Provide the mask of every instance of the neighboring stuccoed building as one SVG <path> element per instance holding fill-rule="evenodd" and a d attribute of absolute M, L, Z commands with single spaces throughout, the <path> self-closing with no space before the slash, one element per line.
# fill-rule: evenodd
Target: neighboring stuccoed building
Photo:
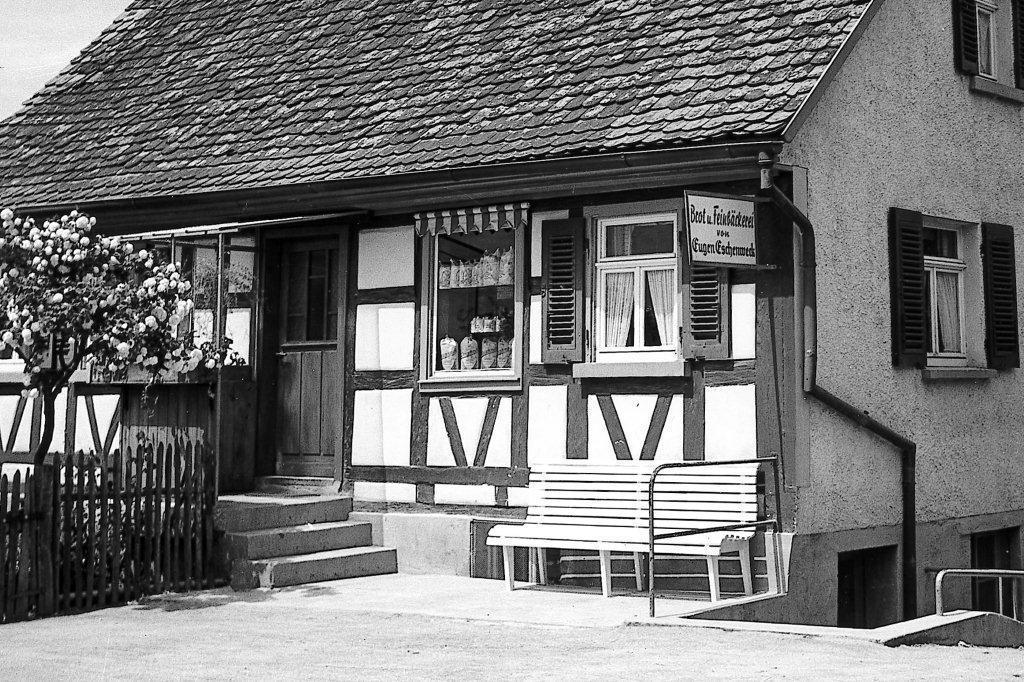
<path fill-rule="evenodd" d="M 366 8 L 343 2 L 138 1 L 68 68 L 1 126 L 0 203 L 43 217 L 73 206 L 97 216 L 100 227 L 174 254 L 199 283 L 193 329 L 204 337 L 230 336 L 250 367 L 215 380 L 213 409 L 205 387 L 184 381 L 157 389 L 168 408 L 155 414 L 138 408 L 138 384 L 79 381 L 68 415 L 83 411 L 63 445 L 103 449 L 146 429 L 158 437 L 182 426 L 218 444 L 222 492 L 340 480 L 383 543 L 397 547 L 401 570 L 497 576 L 501 570 L 483 539 L 494 520 L 525 517 L 530 467 L 553 463 L 587 466 L 779 457 L 781 489 L 765 463 L 758 513 L 769 519 L 781 508 L 782 533 L 754 539 L 755 589 L 785 594 L 726 602 L 704 616 L 866 626 L 930 611 L 936 569 L 973 566 L 1020 567 L 1024 493 L 1017 271 L 1024 218 L 1024 44 L 1021 1 L 937 3 L 924 0 L 668 2 L 459 3 L 385 2 Z M 10 360 L 6 398 L 0 396 L 5 461 L 19 461 L 33 444 L 32 420 L 20 418 L 18 365 Z M 589 552 L 551 549 L 546 560 L 565 584 L 593 584 L 599 565 Z M 666 585 L 708 591 L 700 560 L 665 563 Z M 736 205 L 721 234 L 701 231 L 687 205 L 714 209 Z M 960 602 L 996 609 L 993 585 L 980 584 Z M 756 215 L 756 246 L 732 231 Z"/>

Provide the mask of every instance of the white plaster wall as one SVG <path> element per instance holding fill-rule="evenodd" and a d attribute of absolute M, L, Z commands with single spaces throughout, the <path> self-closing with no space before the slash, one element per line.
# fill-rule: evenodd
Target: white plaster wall
<path fill-rule="evenodd" d="M 544 463 L 561 462 L 566 461 L 567 388 L 563 386 L 537 386 L 529 388 L 528 458 L 528 465 Z"/>
<path fill-rule="evenodd" d="M 356 320 L 355 369 L 359 371 L 364 370 L 400 370 L 413 368 L 413 350 L 415 334 L 415 303 L 375 304 L 357 305 Z"/>
<path fill-rule="evenodd" d="M 353 486 L 353 497 L 355 501 L 414 503 L 416 499 L 416 484 L 387 482 L 372 482 L 354 481 Z"/>
<path fill-rule="evenodd" d="M 487 397 L 462 397 L 451 399 L 468 465 L 472 465 L 479 443 L 488 401 Z M 427 466 L 457 466 L 441 412 L 439 399 L 430 399 L 428 411 Z M 509 467 L 511 463 L 511 397 L 502 397 L 499 403 L 497 416 L 483 466 L 500 467 Z"/>
<path fill-rule="evenodd" d="M 632 459 L 639 461 L 657 401 L 657 395 L 623 395 L 611 395 Z M 590 395 L 588 399 L 588 463 L 613 463 L 617 461 L 605 420 L 596 396 Z M 655 460 L 681 460 L 683 456 L 683 398 L 673 397 L 664 429 L 655 454 Z"/>
<path fill-rule="evenodd" d="M 509 487 L 507 490 L 507 503 L 509 507 L 527 507 L 533 502 L 533 496 L 528 487 Z"/>
<path fill-rule="evenodd" d="M 411 286 L 414 284 L 414 232 L 412 225 L 398 227 L 367 230 L 360 231 L 358 241 L 358 262 L 357 285 L 359 289 Z"/>
<path fill-rule="evenodd" d="M 530 364 L 542 364 L 543 337 L 542 298 L 539 294 L 530 296 L 529 314 L 530 318 L 529 337 L 529 356 L 528 360 Z"/>
<path fill-rule="evenodd" d="M 749 359 L 755 357 L 755 284 L 738 284 L 731 287 L 730 311 L 731 337 L 731 357 L 738 359 Z"/>
<path fill-rule="evenodd" d="M 411 416 L 412 389 L 390 389 L 385 390 L 360 390 L 355 392 L 352 453 L 352 465 L 389 466 L 410 466 Z"/>
<path fill-rule="evenodd" d="M 440 504 L 495 506 L 495 487 L 490 485 L 468 485 L 446 484 L 435 484 L 434 489 L 434 503 Z"/>
<path fill-rule="evenodd" d="M 5 446 L 13 442 L 13 450 L 17 452 L 28 452 L 30 447 L 33 401 L 28 401 L 16 432 L 12 432 L 19 396 L 0 396 L 0 438 Z M 95 450 L 90 424 L 87 416 L 85 398 L 80 396 L 78 400 L 78 412 L 74 437 L 75 451 L 81 450 L 87 452 Z M 101 440 L 105 439 L 118 402 L 117 395 L 98 395 L 93 398 Z M 50 451 L 63 451 L 66 429 L 66 408 L 67 392 L 63 391 L 55 401 L 54 435 Z M 120 426 L 115 432 L 115 444 L 120 443 L 121 431 Z"/>
<path fill-rule="evenodd" d="M 1020 425 L 1024 393 L 1021 370 L 1001 372 L 996 379 L 974 383 L 924 383 L 918 371 L 893 368 L 891 360 L 889 271 L 887 212 L 891 205 L 958 220 L 997 222 L 1016 226 L 1018 293 L 1024 298 L 1024 175 L 1021 164 L 1024 147 L 1024 110 L 1018 105 L 974 94 L 954 68 L 950 4 L 925 0 L 887 0 L 813 113 L 783 154 L 782 161 L 808 168 L 808 214 L 816 226 L 818 278 L 819 384 L 918 442 L 917 509 L 919 522 L 1024 509 L 1024 441 Z M 899 458 L 892 446 L 866 435 L 822 406 L 808 404 L 809 431 L 803 443 L 809 459 L 796 463 L 807 475 L 797 497 L 797 532 L 819 532 L 899 522 Z"/>
<path fill-rule="evenodd" d="M 756 424 L 755 385 L 748 385 L 706 387 L 705 392 L 705 460 L 739 459 L 756 457 Z"/>

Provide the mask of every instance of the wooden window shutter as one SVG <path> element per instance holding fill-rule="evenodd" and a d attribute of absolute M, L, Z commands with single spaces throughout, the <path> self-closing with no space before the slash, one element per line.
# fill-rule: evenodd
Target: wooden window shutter
<path fill-rule="evenodd" d="M 1024 0 L 1013 0 L 1011 14 L 1012 12 L 1014 44 L 1014 63 L 1016 87 L 1020 89 L 1024 89 Z"/>
<path fill-rule="evenodd" d="M 729 354 L 728 341 L 728 269 L 694 265 L 690 270 L 685 304 L 687 317 L 689 324 L 690 356 L 714 359 L 726 358 Z"/>
<path fill-rule="evenodd" d="M 542 318 L 542 362 L 546 364 L 560 364 L 584 361 L 584 298 L 585 244 L 586 222 L 585 218 L 570 218 L 563 220 L 550 220 L 542 222 L 542 297 L 543 303 Z"/>
<path fill-rule="evenodd" d="M 979 71 L 979 47 L 977 17 L 977 5 L 975 0 L 953 0 L 953 10 L 954 42 L 956 65 L 961 72 L 971 75 L 977 75 Z"/>
<path fill-rule="evenodd" d="M 982 224 L 982 258 L 986 321 L 986 348 L 989 367 L 995 369 L 1016 368 L 1020 366 L 1019 353 L 1017 295 L 1013 230 L 1008 225 Z"/>
<path fill-rule="evenodd" d="M 922 215 L 918 212 L 891 207 L 889 217 L 890 271 L 893 363 L 898 367 L 923 367 L 926 362 L 927 347 L 927 310 L 925 298 L 925 274 L 923 260 L 923 232 Z"/>

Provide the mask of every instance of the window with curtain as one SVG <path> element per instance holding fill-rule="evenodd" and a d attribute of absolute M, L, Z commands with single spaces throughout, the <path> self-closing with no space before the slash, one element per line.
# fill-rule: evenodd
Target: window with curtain
<path fill-rule="evenodd" d="M 960 234 L 958 230 L 929 227 L 923 229 L 923 248 L 925 272 L 925 301 L 929 311 L 926 320 L 926 334 L 929 364 L 966 365 L 967 360 L 964 336 L 963 278 L 966 264 L 961 255 Z"/>
<path fill-rule="evenodd" d="M 677 219 L 675 212 L 599 219 L 598 224 L 599 251 L 596 266 L 597 333 L 595 346 L 598 361 L 672 360 L 676 359 L 677 299 L 676 243 Z"/>

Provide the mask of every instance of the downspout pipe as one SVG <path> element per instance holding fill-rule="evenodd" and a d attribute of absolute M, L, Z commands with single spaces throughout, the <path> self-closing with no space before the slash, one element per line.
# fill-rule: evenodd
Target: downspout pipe
<path fill-rule="evenodd" d="M 899 450 L 901 461 L 901 518 L 903 620 L 917 618 L 916 492 L 916 443 L 882 423 L 817 384 L 817 362 L 818 350 L 816 300 L 816 248 L 813 223 L 774 183 L 774 156 L 764 152 L 758 156 L 761 172 L 761 189 L 758 196 L 769 201 L 789 220 L 798 227 L 801 247 L 799 264 L 794 276 L 794 295 L 796 307 L 802 310 L 803 325 L 798 330 L 803 351 L 802 378 L 803 392 L 843 415 L 861 427 L 887 441 Z"/>

